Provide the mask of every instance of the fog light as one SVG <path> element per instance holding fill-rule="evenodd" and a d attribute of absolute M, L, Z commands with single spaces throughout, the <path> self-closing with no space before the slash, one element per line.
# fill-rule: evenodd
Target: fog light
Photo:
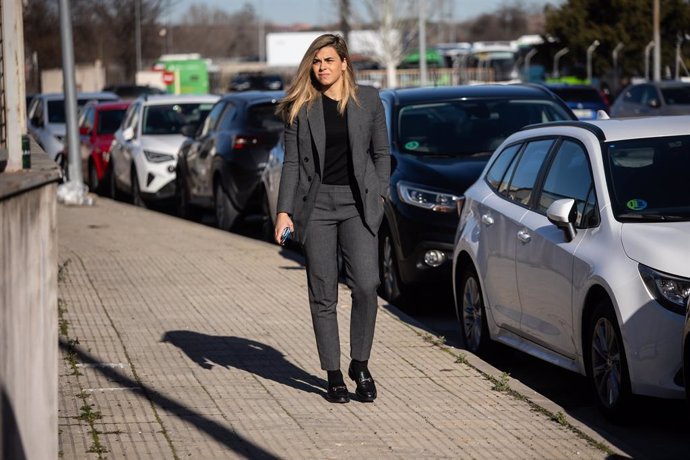
<path fill-rule="evenodd" d="M 167 168 L 168 172 L 170 173 L 174 173 L 176 170 L 176 166 L 174 165 L 169 165 Z"/>
<path fill-rule="evenodd" d="M 444 263 L 446 259 L 446 255 L 443 251 L 435 249 L 425 251 L 424 258 L 424 263 L 431 267 L 437 267 Z"/>

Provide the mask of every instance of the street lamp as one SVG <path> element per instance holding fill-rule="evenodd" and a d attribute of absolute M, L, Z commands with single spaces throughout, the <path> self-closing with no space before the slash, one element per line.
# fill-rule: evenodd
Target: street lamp
<path fill-rule="evenodd" d="M 599 40 L 594 40 L 591 45 L 587 48 L 587 79 L 590 84 L 592 83 L 592 65 L 591 61 L 592 55 L 594 51 L 600 44 Z"/>
<path fill-rule="evenodd" d="M 655 42 L 653 40 L 649 42 L 645 48 L 644 52 L 645 68 L 645 79 L 649 81 L 649 57 L 651 49 L 655 46 Z"/>
<path fill-rule="evenodd" d="M 618 55 L 624 46 L 623 42 L 619 42 L 614 49 L 612 53 L 613 64 L 615 81 L 614 84 L 614 90 L 618 93 L 620 78 L 620 73 L 618 65 Z"/>
<path fill-rule="evenodd" d="M 553 60 L 553 74 L 554 78 L 558 78 L 560 77 L 558 65 L 559 61 L 561 57 L 569 52 L 569 48 L 565 47 L 555 53 Z"/>
<path fill-rule="evenodd" d="M 525 63 L 524 70 L 526 78 L 526 79 L 529 83 L 530 80 L 530 62 L 532 57 L 536 54 L 537 54 L 537 48 L 533 48 L 529 50 L 529 51 L 525 56 Z"/>

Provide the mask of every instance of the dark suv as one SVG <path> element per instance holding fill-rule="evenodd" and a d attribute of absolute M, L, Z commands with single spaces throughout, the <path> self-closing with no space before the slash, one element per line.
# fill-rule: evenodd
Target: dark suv
<path fill-rule="evenodd" d="M 211 110 L 204 122 L 194 133 L 190 126 L 183 129 L 183 134 L 190 136 L 181 146 L 178 155 L 176 197 L 178 213 L 181 217 L 194 218 L 200 209 L 214 210 L 218 227 L 228 231 L 241 216 L 255 215 L 263 217 L 266 199 L 262 195 L 261 176 L 266 166 L 270 151 L 276 144 L 284 127 L 283 121 L 275 114 L 276 105 L 285 94 L 281 91 L 249 91 L 229 94 L 220 99 Z"/>
<path fill-rule="evenodd" d="M 525 125 L 558 120 L 577 120 L 572 111 L 550 91 L 540 86 L 526 85 L 489 85 L 383 90 L 380 95 L 384 106 L 391 144 L 392 166 L 389 194 L 385 203 L 385 217 L 379 232 L 381 284 L 381 296 L 392 302 L 400 300 L 412 285 L 436 283 L 451 290 L 451 263 L 454 235 L 458 222 L 456 204 L 462 197 L 464 192 L 479 176 L 494 149 L 509 135 Z"/>

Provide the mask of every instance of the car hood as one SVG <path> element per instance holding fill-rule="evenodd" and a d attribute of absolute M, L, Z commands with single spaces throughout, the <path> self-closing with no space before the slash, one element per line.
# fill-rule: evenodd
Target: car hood
<path fill-rule="evenodd" d="M 485 155 L 474 157 L 461 156 L 453 157 L 420 156 L 405 154 L 400 154 L 395 156 L 397 163 L 395 174 L 396 180 L 401 180 L 419 185 L 425 185 L 434 189 L 441 189 L 460 195 L 464 194 L 465 190 L 477 180 L 489 159 L 491 155 Z"/>
<path fill-rule="evenodd" d="M 65 137 L 66 133 L 66 124 L 62 123 L 50 123 L 46 125 L 45 124 L 47 131 L 49 131 L 53 136 Z"/>
<path fill-rule="evenodd" d="M 634 260 L 662 272 L 690 278 L 690 222 L 666 222 L 664 223 L 625 223 L 622 227 L 622 244 L 627 255 Z"/>
<path fill-rule="evenodd" d="M 149 135 L 142 137 L 141 145 L 144 149 L 166 154 L 176 155 L 180 147 L 186 138 L 183 134 L 170 134 L 168 135 Z"/>

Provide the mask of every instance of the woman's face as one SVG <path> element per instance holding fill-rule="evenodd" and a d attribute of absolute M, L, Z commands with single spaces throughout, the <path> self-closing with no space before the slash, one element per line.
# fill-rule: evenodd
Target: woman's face
<path fill-rule="evenodd" d="M 347 62 L 341 59 L 334 48 L 329 45 L 320 49 L 316 54 L 312 63 L 312 71 L 316 79 L 323 87 L 328 88 L 341 79 L 343 73 L 347 67 Z"/>

